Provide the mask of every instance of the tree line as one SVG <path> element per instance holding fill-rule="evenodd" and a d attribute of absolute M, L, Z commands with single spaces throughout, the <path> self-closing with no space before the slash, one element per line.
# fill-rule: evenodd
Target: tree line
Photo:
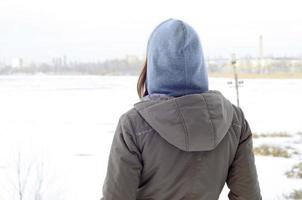
<path fill-rule="evenodd" d="M 37 74 L 41 73 L 46 74 L 73 74 L 96 75 L 138 75 L 144 63 L 144 60 L 133 56 L 131 59 L 127 58 L 106 60 L 102 62 L 61 62 L 43 63 L 37 64 L 33 63 L 22 67 L 15 67 L 8 65 L 0 66 L 0 74 Z M 268 57 L 261 60 L 250 57 L 243 58 L 240 58 L 236 64 L 238 73 L 253 73 L 262 74 L 280 72 L 295 72 L 302 73 L 302 59 L 294 58 L 282 58 Z M 227 73 L 233 71 L 233 67 L 231 64 L 229 59 L 220 58 L 218 59 L 207 59 L 206 64 L 210 73 L 220 73 L 218 72 Z"/>

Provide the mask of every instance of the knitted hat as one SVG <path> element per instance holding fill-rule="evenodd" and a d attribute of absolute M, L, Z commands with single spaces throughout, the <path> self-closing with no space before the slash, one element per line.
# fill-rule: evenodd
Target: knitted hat
<path fill-rule="evenodd" d="M 195 30 L 190 25 L 180 20 L 170 19 L 163 22 L 157 26 L 149 38 L 147 50 L 147 77 L 146 82 L 148 94 L 156 93 L 165 94 L 173 96 L 179 96 L 196 93 L 202 93 L 208 90 L 208 79 L 207 70 L 205 66 L 201 44 L 198 36 Z"/>

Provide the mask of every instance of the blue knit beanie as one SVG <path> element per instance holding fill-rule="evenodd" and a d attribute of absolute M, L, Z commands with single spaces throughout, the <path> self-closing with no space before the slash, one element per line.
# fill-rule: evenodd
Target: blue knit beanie
<path fill-rule="evenodd" d="M 146 78 L 147 93 L 150 94 L 156 93 L 174 96 L 179 96 L 196 93 L 202 93 L 208 91 L 208 77 L 203 55 L 201 44 L 198 36 L 195 30 L 188 24 L 182 21 L 173 19 L 170 19 L 163 22 L 157 26 L 149 38 L 147 50 L 147 80 Z"/>

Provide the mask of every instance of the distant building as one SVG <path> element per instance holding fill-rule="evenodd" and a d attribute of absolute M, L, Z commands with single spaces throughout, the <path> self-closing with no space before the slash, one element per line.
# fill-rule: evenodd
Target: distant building
<path fill-rule="evenodd" d="M 302 72 L 302 58 L 286 57 L 262 57 L 260 61 L 262 62 L 259 62 L 259 57 L 255 57 L 247 56 L 246 57 L 242 57 L 237 59 L 237 64 L 236 64 L 238 72 L 253 73 L 258 73 L 265 74 L 275 72 Z M 207 59 L 207 64 L 209 68 L 209 72 L 230 72 L 233 70 L 231 66 L 231 59 L 221 58 L 215 58 L 211 59 Z"/>
<path fill-rule="evenodd" d="M 4 58 L 3 60 L 0 60 L 0 69 L 5 67 L 6 65 Z"/>
<path fill-rule="evenodd" d="M 19 68 L 24 67 L 24 62 L 22 58 L 14 58 L 13 60 L 12 58 L 11 64 L 12 68 Z"/>
<path fill-rule="evenodd" d="M 66 67 L 68 65 L 67 56 L 63 55 L 65 56 L 60 57 L 56 57 L 52 58 L 52 64 L 55 66 L 59 67 L 63 66 Z"/>
<path fill-rule="evenodd" d="M 140 60 L 139 59 L 137 56 L 133 55 L 126 55 L 126 60 L 128 64 L 131 64 L 136 63 Z"/>

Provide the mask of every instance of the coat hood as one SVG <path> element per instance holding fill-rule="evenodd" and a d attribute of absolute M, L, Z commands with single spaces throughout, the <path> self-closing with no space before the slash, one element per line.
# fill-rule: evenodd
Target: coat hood
<path fill-rule="evenodd" d="M 172 96 L 180 96 L 189 94 L 200 93 L 208 91 L 208 77 L 205 65 L 201 43 L 196 31 L 189 25 L 181 20 L 169 19 L 158 25 L 152 33 L 148 41 L 147 54 L 147 77 L 146 82 L 148 94 L 158 93 L 171 95 Z"/>
<path fill-rule="evenodd" d="M 166 99 L 148 100 L 144 100 L 135 104 L 134 107 L 145 121 L 163 138 L 169 143 L 178 148 L 184 151 L 206 151 L 213 150 L 220 142 L 226 134 L 231 125 L 233 118 L 233 108 L 231 103 L 218 91 L 211 90 L 203 93 L 186 95 L 179 97 L 175 97 Z"/>

